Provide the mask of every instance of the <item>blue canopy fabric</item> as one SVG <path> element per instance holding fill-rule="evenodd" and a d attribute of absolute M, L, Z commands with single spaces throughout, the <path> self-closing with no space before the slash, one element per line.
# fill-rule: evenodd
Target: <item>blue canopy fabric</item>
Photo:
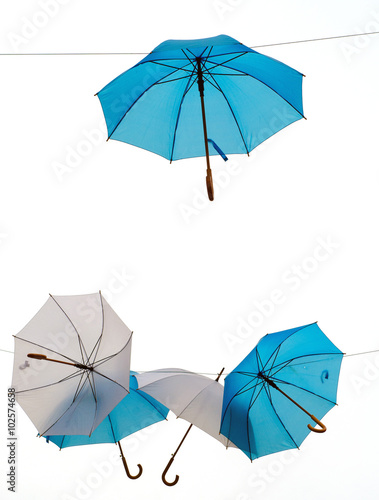
<path fill-rule="evenodd" d="M 264 336 L 246 357 L 225 379 L 224 395 L 221 422 L 221 434 L 227 437 L 252 460 L 268 454 L 299 447 L 310 431 L 306 425 L 312 421 L 308 416 L 268 383 L 272 382 L 289 396 L 313 415 L 320 419 L 336 404 L 336 398 L 339 374 L 343 353 L 326 337 L 317 324 L 308 325 Z"/>
<path fill-rule="evenodd" d="M 197 64 L 200 64 L 204 80 L 204 98 L 208 135 L 217 147 L 209 147 L 209 155 L 248 153 L 268 138 L 290 124 L 304 117 L 302 101 L 302 74 L 280 62 L 257 52 L 225 34 L 213 37 L 194 40 L 169 40 L 162 43 L 136 65 L 113 80 L 97 94 L 105 117 L 109 138 L 127 143 L 155 153 L 171 161 L 205 155 L 202 114 L 199 96 Z"/>
<path fill-rule="evenodd" d="M 136 372 L 130 371 L 130 393 L 121 400 L 121 401 L 99 425 L 94 431 L 91 436 L 72 435 L 58 436 L 44 436 L 47 440 L 52 442 L 61 448 L 91 444 L 108 443 L 116 443 L 125 437 L 155 423 L 166 419 L 169 409 L 147 394 L 137 391 L 138 385 L 135 376 Z"/>

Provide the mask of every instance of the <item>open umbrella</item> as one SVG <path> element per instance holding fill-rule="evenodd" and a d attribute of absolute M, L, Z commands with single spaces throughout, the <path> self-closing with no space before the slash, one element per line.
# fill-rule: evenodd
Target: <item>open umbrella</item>
<path fill-rule="evenodd" d="M 36 427 L 40 435 L 91 435 L 94 430 L 113 409 L 129 392 L 129 375 L 132 333 L 113 310 L 99 292 L 94 294 L 70 296 L 50 296 L 44 305 L 32 319 L 15 337 L 15 348 L 12 386 L 16 389 L 16 399 Z"/>
<path fill-rule="evenodd" d="M 213 37 L 194 40 L 169 40 L 162 43 L 136 65 L 113 80 L 96 94 L 100 100 L 108 130 L 108 138 L 125 142 L 155 153 L 171 161 L 187 158 L 206 156 L 207 171 L 206 180 L 209 199 L 213 200 L 213 185 L 209 156 L 219 154 L 227 161 L 225 154 L 246 154 L 275 133 L 297 120 L 303 118 L 302 93 L 302 74 L 280 62 L 257 52 L 225 34 Z"/>
<path fill-rule="evenodd" d="M 267 335 L 261 339 L 257 345 L 246 357 L 225 379 L 224 395 L 221 424 L 221 433 L 229 439 L 251 459 L 292 448 L 299 447 L 310 431 L 325 432 L 327 427 L 319 420 L 336 404 L 336 396 L 340 369 L 343 353 L 326 337 L 317 324 L 312 324 Z M 321 427 L 314 427 L 309 423 L 311 419 Z"/>
<path fill-rule="evenodd" d="M 179 417 L 188 420 L 191 424 L 162 474 L 162 481 L 168 486 L 173 486 L 179 481 L 178 474 L 172 482 L 167 481 L 165 477 L 178 451 L 193 425 L 206 432 L 226 446 L 233 446 L 229 439 L 219 434 L 223 392 L 223 386 L 218 382 L 223 370 L 214 381 L 208 377 L 185 370 L 174 368 L 167 368 L 135 375 L 138 382 L 138 391 L 149 394 L 166 406 Z"/>
<path fill-rule="evenodd" d="M 127 436 L 155 423 L 166 419 L 169 409 L 164 406 L 149 395 L 137 390 L 137 382 L 135 378 L 136 372 L 130 371 L 130 393 L 122 399 L 120 403 L 113 409 L 94 431 L 91 436 L 73 436 L 69 435 L 61 436 L 45 436 L 47 440 L 52 442 L 62 449 L 67 447 L 103 443 L 117 443 L 119 447 L 125 471 L 128 477 L 132 479 L 136 479 L 141 476 L 143 470 L 141 465 L 138 464 L 139 471 L 136 475 L 132 475 L 129 470 L 127 464 L 121 445 L 120 441 Z"/>

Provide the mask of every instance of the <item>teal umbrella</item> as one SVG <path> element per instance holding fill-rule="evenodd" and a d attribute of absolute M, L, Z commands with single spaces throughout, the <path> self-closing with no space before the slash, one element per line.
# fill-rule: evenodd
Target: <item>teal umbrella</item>
<path fill-rule="evenodd" d="M 335 405 L 340 368 L 343 354 L 325 335 L 315 322 L 309 325 L 267 335 L 261 339 L 257 345 L 246 357 L 225 379 L 224 395 L 221 422 L 221 434 L 227 437 L 252 460 L 256 458 L 276 452 L 299 447 L 310 431 L 325 432 L 327 427 L 319 420 Z M 319 427 L 310 424 L 311 420 L 316 423 Z"/>
<path fill-rule="evenodd" d="M 117 77 L 96 94 L 101 103 L 108 131 L 108 138 L 124 142 L 158 154 L 171 161 L 180 159 L 206 156 L 207 168 L 206 180 L 209 198 L 213 200 L 213 184 L 209 156 L 220 155 L 227 161 L 226 154 L 248 154 L 261 143 L 285 127 L 303 117 L 302 92 L 302 74 L 279 61 L 261 54 L 225 34 L 213 37 L 191 40 L 168 40 L 162 43 L 137 64 Z"/>

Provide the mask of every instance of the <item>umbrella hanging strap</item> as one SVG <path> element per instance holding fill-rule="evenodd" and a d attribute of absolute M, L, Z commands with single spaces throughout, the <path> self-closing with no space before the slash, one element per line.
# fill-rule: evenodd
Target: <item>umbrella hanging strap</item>
<path fill-rule="evenodd" d="M 278 391 L 304 412 L 316 423 L 320 426 L 320 428 L 316 428 L 308 424 L 308 428 L 312 431 L 318 433 L 322 433 L 326 431 L 327 429 L 325 425 L 316 417 L 313 415 L 300 405 L 283 391 L 271 380 L 263 374 L 259 374 L 258 376 L 264 380 L 272 387 Z"/>
<path fill-rule="evenodd" d="M 208 142 L 212 145 L 219 155 L 222 157 L 224 161 L 228 161 L 228 159 L 224 152 L 219 148 L 219 147 L 212 139 L 208 138 Z"/>

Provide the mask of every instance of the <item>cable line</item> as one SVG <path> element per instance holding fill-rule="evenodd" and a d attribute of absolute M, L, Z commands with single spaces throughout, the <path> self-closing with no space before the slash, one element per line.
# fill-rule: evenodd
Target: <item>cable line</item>
<path fill-rule="evenodd" d="M 108 56 L 115 55 L 141 55 L 146 56 L 151 52 L 54 52 L 52 53 L 42 52 L 40 53 L 0 53 L 0 56 L 92 56 L 90 55 L 99 56 L 104 55 Z M 253 49 L 286 45 L 331 40 L 347 38 L 351 37 L 375 35 L 379 34 L 379 31 L 374 31 L 370 32 L 367 32 L 334 36 L 301 40 L 289 41 L 267 44 L 252 46 L 248 48 Z"/>

